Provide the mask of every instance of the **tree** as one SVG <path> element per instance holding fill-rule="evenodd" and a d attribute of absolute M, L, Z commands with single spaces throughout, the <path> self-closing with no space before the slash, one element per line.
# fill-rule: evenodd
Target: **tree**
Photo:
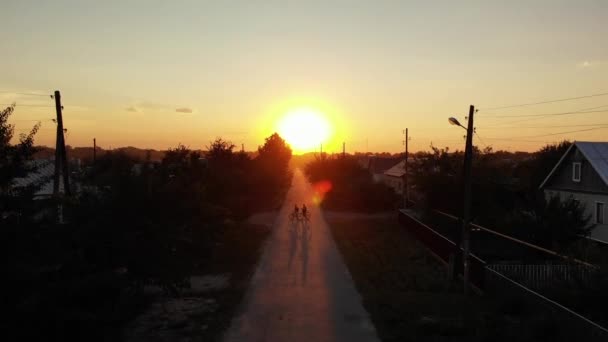
<path fill-rule="evenodd" d="M 213 141 L 207 147 L 207 158 L 211 164 L 219 164 L 224 165 L 232 161 L 233 157 L 233 150 L 235 146 L 232 142 L 225 140 L 221 138 L 217 138 Z"/>
<path fill-rule="evenodd" d="M 257 159 L 261 162 L 272 166 L 282 172 L 286 171 L 292 155 L 292 151 L 283 138 L 282 139 L 278 133 L 273 133 L 271 136 L 265 139 L 265 144 L 257 149 L 259 154 Z"/>
<path fill-rule="evenodd" d="M 594 225 L 590 224 L 591 216 L 585 214 L 585 207 L 578 201 L 572 198 L 568 198 L 561 200 L 559 196 L 555 196 L 548 199 L 541 198 L 537 202 L 535 207 L 528 211 L 522 211 L 516 214 L 512 223 L 514 227 L 517 227 L 515 233 L 533 242 L 555 250 L 564 250 L 581 238 L 588 235 Z"/>
<path fill-rule="evenodd" d="M 566 151 L 572 144 L 570 141 L 565 140 L 559 143 L 546 145 L 534 153 L 532 158 L 521 163 L 516 170 L 516 176 L 521 179 L 521 183 L 524 188 L 526 199 L 532 203 L 536 202 L 540 198 L 545 197 L 538 188 L 547 176 L 555 166 Z"/>
<path fill-rule="evenodd" d="M 317 200 L 321 201 L 323 207 L 333 210 L 345 210 L 350 211 L 373 212 L 393 209 L 398 200 L 392 189 L 381 183 L 374 182 L 370 173 L 359 165 L 356 157 L 348 156 L 344 158 L 317 158 L 305 165 L 305 171 L 315 190 Z"/>
<path fill-rule="evenodd" d="M 258 148 L 258 155 L 253 162 L 253 166 L 251 174 L 246 176 L 252 180 L 249 188 L 261 196 L 259 200 L 269 203 L 277 201 L 278 195 L 284 192 L 289 184 L 291 178 L 291 174 L 289 170 L 289 162 L 291 158 L 292 151 L 285 141 L 276 132 L 264 140 L 265 144 Z"/>
<path fill-rule="evenodd" d="M 4 211 L 13 210 L 22 211 L 29 201 L 40 184 L 33 184 L 25 188 L 12 188 L 13 179 L 19 177 L 24 177 L 30 172 L 34 170 L 33 166 L 28 164 L 36 150 L 33 145 L 35 135 L 39 129 L 40 123 L 36 124 L 28 134 L 21 134 L 19 138 L 19 143 L 15 145 L 10 144 L 14 134 L 14 125 L 8 124 L 8 119 L 13 112 L 16 106 L 12 105 L 0 111 L 0 212 Z"/>

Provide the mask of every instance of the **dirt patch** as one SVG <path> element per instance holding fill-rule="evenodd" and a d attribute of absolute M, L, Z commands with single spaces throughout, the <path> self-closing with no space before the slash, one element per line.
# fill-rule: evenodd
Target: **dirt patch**
<path fill-rule="evenodd" d="M 124 330 L 124 340 L 137 342 L 146 341 L 162 342 L 167 341 L 216 341 L 220 339 L 224 330 L 229 326 L 231 318 L 243 297 L 255 268 L 265 242 L 271 231 L 271 225 L 246 223 L 225 230 L 211 254 L 211 258 L 200 271 L 202 274 L 193 274 L 190 278 L 190 286 L 181 290 L 178 297 L 167 297 L 161 289 L 152 287 L 146 288 L 146 293 L 153 298 L 152 303 Z M 255 222 L 269 222 L 272 217 L 268 214 L 261 214 Z"/>
<path fill-rule="evenodd" d="M 264 225 L 269 227 L 273 226 L 276 218 L 278 214 L 278 211 L 268 211 L 270 212 L 265 212 L 257 213 L 252 215 L 247 219 L 247 223 L 253 224 L 256 225 Z"/>
<path fill-rule="evenodd" d="M 386 219 L 395 218 L 396 220 L 397 215 L 395 211 L 391 211 L 369 214 L 356 212 L 340 211 L 333 211 L 323 210 L 324 217 L 328 220 L 334 220 L 357 219 Z"/>
<path fill-rule="evenodd" d="M 201 323 L 204 316 L 212 314 L 217 310 L 218 305 L 215 299 L 200 297 L 185 297 L 181 298 L 176 298 L 160 300 L 154 303 L 141 315 L 134 321 L 124 340 L 133 342 L 146 341 L 193 341 L 196 336 L 201 336 L 208 328 L 207 324 Z"/>

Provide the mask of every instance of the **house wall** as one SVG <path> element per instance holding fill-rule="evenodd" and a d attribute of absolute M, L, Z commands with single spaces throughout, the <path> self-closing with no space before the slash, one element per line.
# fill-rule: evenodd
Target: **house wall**
<path fill-rule="evenodd" d="M 607 186 L 592 166 L 585 158 L 578 148 L 573 148 L 563 161 L 545 186 L 545 189 L 574 191 L 579 192 L 587 192 L 608 194 L 608 184 Z M 573 162 L 581 162 L 581 182 L 576 182 L 572 180 L 572 168 Z"/>
<path fill-rule="evenodd" d="M 568 191 L 546 189 L 544 192 L 547 199 L 555 196 L 559 196 L 561 200 L 565 200 L 571 197 L 579 201 L 585 205 L 585 211 L 587 215 L 590 215 L 591 219 L 591 223 L 595 223 L 596 219 L 595 207 L 597 202 L 604 202 L 604 220 L 605 224 L 596 225 L 590 234 L 591 238 L 607 243 L 608 243 L 608 223 L 608 217 L 606 216 L 608 213 L 608 194 L 583 193 Z"/>
<path fill-rule="evenodd" d="M 403 179 L 396 177 L 385 175 L 383 175 L 383 183 L 388 186 L 392 188 L 397 194 L 402 195 L 403 193 Z"/>
<path fill-rule="evenodd" d="M 384 182 L 384 174 L 382 173 L 373 173 L 372 176 L 373 181 L 376 183 Z"/>

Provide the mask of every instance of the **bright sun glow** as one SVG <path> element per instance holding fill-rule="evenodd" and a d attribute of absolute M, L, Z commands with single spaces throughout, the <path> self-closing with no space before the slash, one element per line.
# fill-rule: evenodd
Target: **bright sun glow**
<path fill-rule="evenodd" d="M 316 149 L 322 143 L 326 142 L 331 137 L 331 127 L 328 121 L 322 113 L 308 108 L 300 108 L 287 112 L 279 122 L 277 127 L 280 135 L 289 143 L 296 153 L 300 153 L 310 151 Z"/>

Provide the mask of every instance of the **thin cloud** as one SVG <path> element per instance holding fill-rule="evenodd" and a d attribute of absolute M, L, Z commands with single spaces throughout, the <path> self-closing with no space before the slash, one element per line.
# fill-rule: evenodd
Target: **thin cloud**
<path fill-rule="evenodd" d="M 134 106 L 131 106 L 125 109 L 125 110 L 129 112 L 139 112 L 139 109 Z"/>
<path fill-rule="evenodd" d="M 191 113 L 194 111 L 190 108 L 184 107 L 179 107 L 181 108 L 177 108 L 175 111 L 179 113 Z"/>
<path fill-rule="evenodd" d="M 577 67 L 582 68 L 587 68 L 592 66 L 592 63 L 586 60 L 586 61 L 581 62 L 577 64 Z"/>

